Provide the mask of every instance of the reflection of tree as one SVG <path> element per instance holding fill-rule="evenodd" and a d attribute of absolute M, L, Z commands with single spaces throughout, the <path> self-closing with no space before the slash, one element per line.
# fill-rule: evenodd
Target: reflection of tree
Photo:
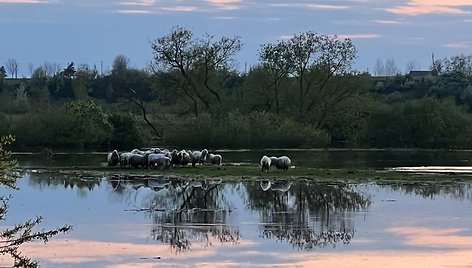
<path fill-rule="evenodd" d="M 262 220 L 261 232 L 263 237 L 286 241 L 297 248 L 307 250 L 330 245 L 335 246 L 337 242 L 350 243 L 355 231 L 348 213 L 358 210 L 367 208 L 371 202 L 370 197 L 362 195 L 355 190 L 352 185 L 343 183 L 330 184 L 326 183 L 277 181 L 271 183 L 281 186 L 273 190 L 273 186 L 268 189 L 266 180 L 261 182 L 247 183 L 248 205 L 251 209 L 258 210 Z"/>
<path fill-rule="evenodd" d="M 101 177 L 76 173 L 47 172 L 36 172 L 29 172 L 29 185 L 34 188 L 57 187 L 61 187 L 74 189 L 74 188 L 78 189 L 80 194 L 85 195 L 89 191 L 91 191 L 100 184 Z"/>
<path fill-rule="evenodd" d="M 472 185 L 468 183 L 463 183 L 455 181 L 445 181 L 441 182 L 435 181 L 430 182 L 426 181 L 421 182 L 397 182 L 379 183 L 378 185 L 381 187 L 388 188 L 399 192 L 403 192 L 407 194 L 413 194 L 421 196 L 425 198 L 433 198 L 438 195 L 450 197 L 456 199 L 463 199 L 472 200 Z"/>
<path fill-rule="evenodd" d="M 201 243 L 205 246 L 212 246 L 215 242 L 222 243 L 238 243 L 240 236 L 239 231 L 228 223 L 231 212 L 229 208 L 230 204 L 225 200 L 221 180 L 199 179 L 185 180 L 178 177 L 163 177 L 143 178 L 117 181 L 111 179 L 112 187 L 120 194 L 136 192 L 140 189 L 146 189 L 150 194 L 144 198 L 142 207 L 135 210 L 146 212 L 154 224 L 151 234 L 153 239 L 170 245 L 172 251 L 179 253 L 191 248 L 192 243 Z"/>

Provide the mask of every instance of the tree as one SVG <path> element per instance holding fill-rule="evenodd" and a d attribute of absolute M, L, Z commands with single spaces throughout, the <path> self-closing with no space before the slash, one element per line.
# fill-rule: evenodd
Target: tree
<path fill-rule="evenodd" d="M 374 74 L 378 76 L 393 76 L 399 73 L 399 70 L 393 58 L 388 58 L 384 63 L 382 59 L 378 58 L 380 59 L 377 59 L 376 64 L 374 68 Z"/>
<path fill-rule="evenodd" d="M 0 232 L 0 255 L 9 255 L 12 259 L 14 263 L 14 267 L 25 267 L 29 268 L 34 267 L 39 267 L 39 264 L 21 253 L 20 246 L 33 241 L 42 241 L 45 243 L 52 237 L 60 233 L 66 233 L 73 229 L 71 226 L 66 225 L 62 227 L 47 231 L 34 231 L 34 228 L 41 223 L 42 219 L 41 217 L 37 217 L 36 219 L 15 225 L 13 228 L 2 229 Z M 11 152 L 4 147 L 14 141 L 14 137 L 10 135 L 9 136 L 0 137 L 0 185 L 8 187 L 15 188 L 15 183 L 17 174 L 11 170 L 17 162 L 10 160 Z M 0 196 L 0 221 L 5 221 L 8 210 L 8 202 L 11 197 L 5 196 Z"/>
<path fill-rule="evenodd" d="M 472 55 L 467 56 L 463 55 L 458 55 L 460 56 L 454 56 L 450 58 L 445 58 L 440 60 L 436 60 L 431 68 L 434 70 L 436 70 L 439 74 L 444 73 L 449 73 L 458 72 L 462 73 L 466 76 L 471 76 L 472 74 Z"/>
<path fill-rule="evenodd" d="M 397 67 L 394 59 L 392 58 L 390 58 L 386 60 L 385 65 L 385 75 L 389 76 L 393 76 L 399 73 L 399 71 L 398 67 Z"/>
<path fill-rule="evenodd" d="M 265 75 L 268 79 L 264 79 L 265 85 L 270 91 L 269 96 L 271 97 L 269 102 L 271 107 L 273 102 L 275 102 L 275 110 L 278 115 L 280 111 L 280 88 L 283 81 L 287 79 L 289 75 L 290 71 L 293 67 L 289 52 L 287 51 L 288 47 L 284 42 L 280 42 L 276 44 L 266 44 L 262 46 L 260 51 L 259 56 L 261 63 L 261 70 Z"/>
<path fill-rule="evenodd" d="M 6 78 L 6 71 L 4 66 L 1 66 L 0 69 L 0 92 L 2 92 L 5 78 Z"/>
<path fill-rule="evenodd" d="M 62 139 L 66 143 L 72 143 L 82 150 L 85 145 L 99 145 L 110 139 L 112 134 L 112 127 L 108 119 L 107 114 L 103 111 L 101 107 L 91 100 L 88 100 L 84 102 L 70 102 L 65 104 L 65 111 L 66 119 L 64 123 L 65 128 Z"/>
<path fill-rule="evenodd" d="M 289 63 L 289 70 L 288 74 L 296 79 L 297 83 L 296 89 L 297 103 L 294 109 L 298 111 L 297 117 L 303 121 L 310 117 L 313 118 L 312 123 L 319 127 L 321 123 L 321 118 L 314 115 L 332 94 L 334 90 L 342 89 L 342 85 L 339 89 L 328 86 L 335 76 L 341 76 L 349 73 L 352 63 L 356 56 L 356 49 L 350 39 L 339 40 L 337 36 L 319 35 L 313 32 L 309 31 L 303 33 L 297 34 L 293 37 L 285 41 L 281 41 L 276 45 L 267 47 L 272 51 L 271 58 L 275 60 L 279 61 L 279 66 L 284 66 Z M 279 56 L 279 51 L 284 54 Z"/>
<path fill-rule="evenodd" d="M 378 58 L 376 61 L 376 63 L 374 69 L 374 75 L 379 76 L 385 75 L 385 66 L 382 59 Z"/>
<path fill-rule="evenodd" d="M 193 104 L 193 109 L 196 116 L 199 112 L 199 105 L 203 104 L 208 111 L 222 107 L 224 93 L 222 88 L 228 73 L 234 69 L 234 56 L 241 48 L 240 37 L 223 37 L 215 41 L 212 35 L 206 35 L 202 38 L 196 38 L 191 30 L 181 27 L 177 27 L 168 34 L 153 41 L 151 45 L 153 50 L 154 57 L 153 62 L 153 68 L 155 73 L 161 70 L 172 71 L 177 70 L 180 74 L 182 81 L 178 88 L 184 97 L 190 99 Z"/>
<path fill-rule="evenodd" d="M 17 78 L 18 68 L 18 64 L 17 60 L 13 58 L 9 58 L 8 60 L 7 58 L 6 65 L 7 71 L 10 73 L 12 78 L 14 77 Z"/>
<path fill-rule="evenodd" d="M 119 55 L 115 57 L 115 58 L 112 65 L 112 74 L 116 74 L 118 75 L 124 72 L 128 69 L 129 61 L 129 59 L 124 55 Z"/>

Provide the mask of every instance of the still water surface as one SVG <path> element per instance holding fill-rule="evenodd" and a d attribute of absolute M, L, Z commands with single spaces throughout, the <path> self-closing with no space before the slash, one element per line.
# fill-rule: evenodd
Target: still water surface
<path fill-rule="evenodd" d="M 23 222 L 38 214 L 44 218 L 41 228 L 49 229 L 67 224 L 73 225 L 74 230 L 67 235 L 59 235 L 46 244 L 28 244 L 23 251 L 40 262 L 43 267 L 163 267 L 167 266 L 302 267 L 442 267 L 451 266 L 472 267 L 472 184 L 468 182 L 420 183 L 324 182 L 313 179 L 300 181 L 280 180 L 271 182 L 236 179 L 185 179 L 174 177 L 141 178 L 132 180 L 104 175 L 85 178 L 68 174 L 40 172 L 27 168 L 40 162 L 46 167 L 48 162 L 39 156 L 18 157 L 25 170 L 18 182 L 19 191 L 8 191 L 13 195 L 6 225 Z M 401 157 L 395 153 L 388 157 L 350 151 L 351 159 L 336 151 L 333 155 L 312 155 L 306 152 L 290 152 L 292 159 L 306 159 L 307 153 L 309 157 L 322 157 L 315 161 L 294 161 L 299 166 L 305 165 L 354 168 L 360 165 L 378 168 L 394 167 L 413 162 L 418 165 L 451 164 L 451 157 L 467 166 L 467 153 L 441 156 L 437 153 L 427 152 L 431 157 L 417 158 L 413 152 Z M 251 162 L 261 156 L 238 152 L 228 152 L 224 157 L 229 162 Z M 103 162 L 103 154 L 90 157 L 76 156 L 74 163 L 90 164 L 87 159 Z"/>

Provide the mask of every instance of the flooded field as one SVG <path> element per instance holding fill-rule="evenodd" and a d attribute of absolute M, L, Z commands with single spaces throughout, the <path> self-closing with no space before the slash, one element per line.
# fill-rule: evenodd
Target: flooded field
<path fill-rule="evenodd" d="M 445 177 L 444 181 L 405 182 L 343 181 L 330 182 L 316 178 L 275 180 L 234 178 L 182 178 L 167 175 L 148 177 L 144 176 L 129 178 L 110 175 L 77 176 L 73 174 L 47 171 L 47 165 L 71 165 L 71 160 L 77 166 L 100 165 L 104 162 L 103 154 L 70 156 L 67 162 L 64 158 L 48 160 L 38 156 L 24 155 L 17 157 L 24 169 L 17 186 L 21 189 L 1 191 L 12 195 L 6 226 L 25 221 L 37 215 L 44 217 L 41 228 L 49 229 L 68 224 L 73 226 L 71 233 L 56 236 L 47 243 L 34 243 L 24 246 L 23 251 L 46 267 L 229 267 L 468 267 L 472 265 L 472 182 Z M 454 160 L 465 168 L 471 153 L 405 152 L 387 152 L 388 157 L 377 152 L 333 152 L 333 156 L 321 151 L 303 152 L 288 152 L 297 166 L 348 168 L 358 167 L 389 168 L 426 166 L 452 166 Z M 260 153 L 234 152 L 222 152 L 228 163 L 252 163 L 260 157 Z M 0 265 L 9 264 L 5 256 L 0 256 Z M 40 171 L 29 168 L 37 165 L 46 167 Z"/>

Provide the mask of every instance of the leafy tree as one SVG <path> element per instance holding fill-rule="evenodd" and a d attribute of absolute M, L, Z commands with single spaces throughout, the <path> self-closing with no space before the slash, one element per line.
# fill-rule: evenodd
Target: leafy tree
<path fill-rule="evenodd" d="M 466 76 L 472 76 L 472 55 L 464 56 L 466 55 L 457 55 L 459 56 L 454 56 L 450 58 L 446 58 L 438 60 L 436 60 L 431 68 L 436 71 L 440 74 L 457 72 L 461 73 Z"/>
<path fill-rule="evenodd" d="M 4 66 L 0 66 L 0 92 L 2 92 L 3 91 L 4 81 L 6 77 L 6 71 Z"/>
<path fill-rule="evenodd" d="M 103 111 L 101 107 L 91 100 L 83 102 L 70 102 L 65 104 L 65 114 L 66 118 L 64 124 L 65 126 L 62 138 L 65 143 L 74 144 L 82 151 L 85 145 L 99 145 L 110 139 L 112 134 L 112 127 L 108 119 L 107 114 Z"/>
<path fill-rule="evenodd" d="M 276 44 L 266 44 L 261 47 L 259 58 L 260 56 L 261 65 L 260 70 L 263 72 L 261 76 L 265 77 L 263 88 L 267 88 L 270 92 L 267 94 L 269 98 L 268 101 L 269 106 L 272 106 L 272 103 L 275 103 L 275 110 L 276 114 L 280 114 L 280 94 L 282 83 L 287 80 L 290 72 L 293 67 L 289 51 L 287 51 L 288 47 L 283 41 Z"/>
<path fill-rule="evenodd" d="M 273 62 L 278 61 L 280 66 L 286 66 L 289 62 L 289 75 L 295 78 L 297 82 L 296 90 L 297 100 L 295 109 L 298 111 L 297 117 L 302 120 L 306 120 L 311 112 L 319 108 L 318 106 L 325 102 L 325 98 L 330 96 L 332 92 L 329 89 L 329 84 L 334 77 L 343 75 L 349 73 L 351 65 L 356 56 L 356 49 L 350 39 L 339 40 L 336 36 L 320 35 L 310 31 L 298 34 L 287 40 L 281 41 L 276 45 L 266 47 L 273 52 L 269 54 Z M 314 118 L 311 120 L 316 125 L 321 125 L 320 118 Z M 336 90 L 336 88 L 331 87 L 331 90 Z"/>
<path fill-rule="evenodd" d="M 152 42 L 154 71 L 164 70 L 171 71 L 178 71 L 182 80 L 179 84 L 178 88 L 181 92 L 182 96 L 189 98 L 192 104 L 194 114 L 198 115 L 200 110 L 199 106 L 203 104 L 208 111 L 217 110 L 223 106 L 224 91 L 222 86 L 226 80 L 228 72 L 234 69 L 234 56 L 241 48 L 240 37 L 223 37 L 215 41 L 212 35 L 206 35 L 202 38 L 196 38 L 191 30 L 181 27 L 177 27 L 169 34 L 159 38 Z"/>
<path fill-rule="evenodd" d="M 30 258 L 22 254 L 20 247 L 25 244 L 34 241 L 42 241 L 45 243 L 52 237 L 60 233 L 67 233 L 73 228 L 67 225 L 56 229 L 47 231 L 43 230 L 39 231 L 34 231 L 34 228 L 40 224 L 42 220 L 41 216 L 36 218 L 36 219 L 27 221 L 23 223 L 17 224 L 12 228 L 4 229 L 0 231 L 0 255 L 9 255 L 14 263 L 13 267 L 25 267 L 30 268 L 35 267 L 39 267 L 38 263 Z M 13 188 L 15 187 L 17 175 L 12 169 L 16 163 L 14 160 L 10 160 L 11 152 L 4 147 L 14 141 L 14 137 L 10 135 L 9 136 L 0 137 L 0 185 Z M 4 221 L 6 218 L 8 210 L 8 202 L 11 196 L 2 196 L 0 198 L 0 221 Z"/>

